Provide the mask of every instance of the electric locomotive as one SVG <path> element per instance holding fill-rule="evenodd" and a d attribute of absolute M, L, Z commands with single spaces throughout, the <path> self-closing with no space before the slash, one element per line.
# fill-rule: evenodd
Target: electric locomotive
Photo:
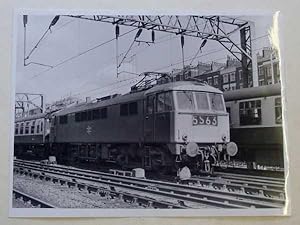
<path fill-rule="evenodd" d="M 129 94 L 108 96 L 95 102 L 89 102 L 71 107 L 52 114 L 49 144 L 52 154 L 56 155 L 58 161 L 70 161 L 83 160 L 96 162 L 107 161 L 116 163 L 126 168 L 133 167 L 142 167 L 149 170 L 176 169 L 186 166 L 193 170 L 211 172 L 212 165 L 223 160 L 228 160 L 238 152 L 237 145 L 230 141 L 229 115 L 226 110 L 222 92 L 206 84 L 192 81 L 179 81 L 141 88 L 133 88 Z"/>

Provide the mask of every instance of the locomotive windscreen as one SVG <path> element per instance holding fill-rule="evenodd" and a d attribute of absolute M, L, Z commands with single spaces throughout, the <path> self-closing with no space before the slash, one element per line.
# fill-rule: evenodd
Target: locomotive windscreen
<path fill-rule="evenodd" d="M 178 109 L 181 110 L 193 111 L 197 108 L 199 110 L 206 110 L 221 111 L 225 111 L 225 106 L 222 94 L 212 93 L 207 94 L 206 92 L 181 91 L 178 91 L 176 94 L 178 106 Z"/>
<path fill-rule="evenodd" d="M 225 111 L 225 107 L 223 97 L 221 94 L 211 93 L 209 93 L 209 97 L 212 109 L 212 110 L 219 111 Z"/>

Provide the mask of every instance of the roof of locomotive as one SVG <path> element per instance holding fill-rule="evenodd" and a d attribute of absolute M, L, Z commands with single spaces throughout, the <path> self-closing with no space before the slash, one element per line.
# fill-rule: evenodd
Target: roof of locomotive
<path fill-rule="evenodd" d="M 143 90 L 142 92 L 128 93 L 124 95 L 119 95 L 113 98 L 101 101 L 95 102 L 88 102 L 75 105 L 68 108 L 63 109 L 53 114 L 57 116 L 58 116 L 82 111 L 96 108 L 108 106 L 120 103 L 127 102 L 135 101 L 143 98 L 144 92 Z"/>
<path fill-rule="evenodd" d="M 108 106 L 116 104 L 129 102 L 143 99 L 145 95 L 147 95 L 151 93 L 155 93 L 173 90 L 185 90 L 198 91 L 218 93 L 222 93 L 221 91 L 215 88 L 205 84 L 197 82 L 189 81 L 178 81 L 180 82 L 175 82 L 157 85 L 148 89 L 135 92 L 130 92 L 123 95 L 119 95 L 114 98 L 108 99 L 103 101 L 95 102 L 89 102 L 76 105 L 59 111 L 53 114 L 59 116 L 91 109 Z"/>
<path fill-rule="evenodd" d="M 211 92 L 214 93 L 221 93 L 223 92 L 218 89 L 203 83 L 195 81 L 176 81 L 178 82 L 173 82 L 157 85 L 145 91 L 145 95 L 151 94 L 151 93 L 167 91 L 173 90 L 178 91 L 188 91 L 186 90 L 193 91 Z"/>
<path fill-rule="evenodd" d="M 278 84 L 269 85 L 256 87 L 240 89 L 236 89 L 238 90 L 224 92 L 224 97 L 225 101 L 231 101 L 238 100 L 255 98 L 273 96 L 280 95 L 281 93 L 281 86 L 278 82 Z"/>

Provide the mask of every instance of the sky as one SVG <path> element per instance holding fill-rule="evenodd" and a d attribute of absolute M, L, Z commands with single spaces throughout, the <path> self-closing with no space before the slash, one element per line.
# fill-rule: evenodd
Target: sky
<path fill-rule="evenodd" d="M 26 61 L 27 63 L 32 62 L 53 66 L 59 64 L 54 68 L 33 64 L 24 66 L 24 47 L 26 57 L 45 32 L 55 15 L 29 15 L 26 30 L 26 39 L 24 44 L 24 33 L 23 18 L 20 14 L 16 19 L 17 33 L 15 34 L 16 48 L 16 92 L 43 93 L 46 104 L 70 96 L 83 99 L 87 97 L 95 98 L 117 93 L 125 93 L 141 78 L 137 74 L 148 71 L 170 72 L 174 69 L 182 69 L 182 58 L 180 36 L 161 32 L 155 32 L 155 43 L 149 46 L 144 43 L 133 43 L 134 38 L 136 34 L 136 30 L 129 33 L 119 38 L 118 42 L 114 40 L 104 44 L 115 37 L 115 28 L 112 24 L 78 19 L 67 17 L 61 17 L 51 29 Z M 210 64 L 212 61 L 225 62 L 227 55 L 231 54 L 217 42 L 209 40 L 200 53 L 196 54 L 202 41 L 200 38 L 185 37 L 184 53 L 185 65 L 189 65 L 196 55 L 191 65 L 196 65 L 199 61 Z M 255 34 L 254 43 L 257 51 L 261 51 L 262 47 L 270 47 L 269 39 L 267 35 L 272 23 L 272 15 L 260 16 L 237 17 L 242 20 L 252 21 L 255 25 Z M 138 40 L 151 41 L 151 31 L 144 30 Z M 117 77 L 117 54 L 119 64 L 132 43 L 132 47 L 119 69 L 119 74 Z M 135 28 L 120 26 L 120 35 L 121 35 Z M 232 34 L 232 39 L 239 40 L 239 34 Z M 75 57 L 65 63 L 64 60 Z M 118 55 L 116 48 L 118 44 Z M 90 48 L 95 48 L 87 52 Z"/>

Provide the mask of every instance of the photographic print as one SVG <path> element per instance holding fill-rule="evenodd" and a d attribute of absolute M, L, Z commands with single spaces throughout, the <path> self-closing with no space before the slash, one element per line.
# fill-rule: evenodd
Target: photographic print
<path fill-rule="evenodd" d="M 274 23 L 272 14 L 261 15 L 195 14 L 141 14 L 137 12 L 129 14 L 92 12 L 20 12 L 15 15 L 14 43 L 15 57 L 13 66 L 15 83 L 12 146 L 11 216 L 131 216 L 268 215 L 283 215 L 287 198 L 285 188 L 285 167 L 280 64 L 279 49 L 272 41 L 271 32 Z"/>

